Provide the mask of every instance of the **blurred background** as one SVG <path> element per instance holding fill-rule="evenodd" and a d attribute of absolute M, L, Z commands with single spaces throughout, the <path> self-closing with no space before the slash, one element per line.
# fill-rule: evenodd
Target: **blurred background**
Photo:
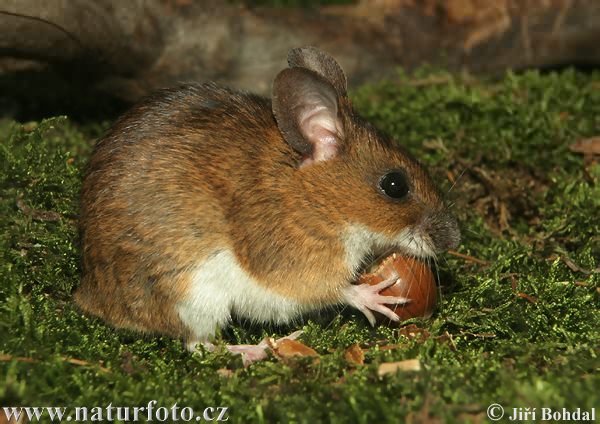
<path fill-rule="evenodd" d="M 501 75 L 508 69 L 551 68 L 566 66 L 592 68 L 600 65 L 600 3 L 596 0 L 348 0 L 327 1 L 305 0 L 220 1 L 206 0 L 110 0 L 78 1 L 0 0 L 0 111 L 2 115 L 22 120 L 62 114 L 78 119 L 111 110 L 119 110 L 158 88 L 182 81 L 212 81 L 268 95 L 273 77 L 286 65 L 285 58 L 289 48 L 305 45 L 315 45 L 331 53 L 347 72 L 351 86 L 393 77 L 397 66 L 409 70 L 428 64 L 466 75 Z"/>

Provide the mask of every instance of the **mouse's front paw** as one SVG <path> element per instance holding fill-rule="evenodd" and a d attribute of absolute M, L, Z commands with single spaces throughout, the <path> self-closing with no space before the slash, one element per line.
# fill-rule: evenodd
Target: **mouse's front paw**
<path fill-rule="evenodd" d="M 386 305 L 394 305 L 407 303 L 411 300 L 403 297 L 391 296 L 386 296 L 379 293 L 383 290 L 395 284 L 398 280 L 398 276 L 395 275 L 377 284 L 373 285 L 366 284 L 352 285 L 344 289 L 344 301 L 351 306 L 361 311 L 373 326 L 375 325 L 375 317 L 371 311 L 375 311 L 384 315 L 392 321 L 399 321 L 400 319 L 398 315 Z"/>

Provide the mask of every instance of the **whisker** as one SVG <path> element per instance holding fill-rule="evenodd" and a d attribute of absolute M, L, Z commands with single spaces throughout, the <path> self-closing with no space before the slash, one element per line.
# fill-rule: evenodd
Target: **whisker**
<path fill-rule="evenodd" d="M 482 235 L 482 234 L 475 231 L 469 228 L 467 228 L 463 229 L 477 236 L 481 237 Z"/>
<path fill-rule="evenodd" d="M 459 175 L 454 181 L 453 183 L 447 192 L 446 195 L 448 195 L 453 189 L 457 184 L 459 180 L 460 180 L 467 170 L 467 167 L 465 167 Z"/>
<path fill-rule="evenodd" d="M 446 264 L 446 266 L 450 267 L 450 263 L 449 263 L 447 258 L 446 256 L 442 256 L 442 257 Z"/>
<path fill-rule="evenodd" d="M 439 268 L 438 259 L 437 255 L 434 255 L 433 258 L 435 271 L 436 273 L 436 282 L 437 280 L 436 288 L 438 296 L 441 302 L 442 297 L 441 284 L 441 280 L 439 272 Z"/>

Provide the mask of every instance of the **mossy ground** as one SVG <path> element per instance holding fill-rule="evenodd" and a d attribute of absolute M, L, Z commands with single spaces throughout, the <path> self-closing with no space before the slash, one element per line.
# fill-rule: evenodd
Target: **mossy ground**
<path fill-rule="evenodd" d="M 141 406 L 154 399 L 164 406 L 229 406 L 230 422 L 385 422 L 442 420 L 447 422 L 484 421 L 487 404 L 499 403 L 507 407 L 591 408 L 600 406 L 599 348 L 600 344 L 600 166 L 567 149 L 578 139 L 600 135 L 600 73 L 584 74 L 569 70 L 558 73 L 507 75 L 500 81 L 486 83 L 429 71 L 362 88 L 352 94 L 358 109 L 422 160 L 445 189 L 462 226 L 463 240 L 458 251 L 480 261 L 447 255 L 437 261 L 443 299 L 432 318 L 408 323 L 427 331 L 414 338 L 410 333 L 381 327 L 372 329 L 360 315 L 346 311 L 310 318 L 297 327 L 256 329 L 238 323 L 223 336 L 228 342 L 256 342 L 266 335 L 282 335 L 300 327 L 306 332 L 301 340 L 321 354 L 318 364 L 307 358 L 284 363 L 274 359 L 243 368 L 239 359 L 224 353 L 188 354 L 179 341 L 161 337 L 145 337 L 112 328 L 77 311 L 70 296 L 80 277 L 76 227 L 78 190 L 92 143 L 108 123 L 79 125 L 64 117 L 22 124 L 6 119 L 0 122 L 0 281 L 0 405 Z M 415 358 L 422 362 L 421 370 L 378 377 L 378 364 Z M 355 367 L 344 360 L 345 349 L 356 343 L 365 349 L 365 365 Z"/>

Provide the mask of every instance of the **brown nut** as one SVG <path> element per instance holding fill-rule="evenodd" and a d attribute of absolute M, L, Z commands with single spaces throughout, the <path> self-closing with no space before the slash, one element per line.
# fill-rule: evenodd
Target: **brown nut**
<path fill-rule="evenodd" d="M 394 253 L 383 260 L 374 272 L 361 275 L 358 281 L 359 284 L 367 284 L 374 285 L 392 276 L 395 270 L 400 280 L 393 285 L 381 291 L 381 295 L 392 296 L 400 296 L 410 299 L 409 303 L 389 306 L 403 320 L 416 317 L 430 317 L 437 303 L 437 288 L 432 271 L 424 262 Z M 380 323 L 390 323 L 389 319 L 380 314 L 374 313 Z"/>

